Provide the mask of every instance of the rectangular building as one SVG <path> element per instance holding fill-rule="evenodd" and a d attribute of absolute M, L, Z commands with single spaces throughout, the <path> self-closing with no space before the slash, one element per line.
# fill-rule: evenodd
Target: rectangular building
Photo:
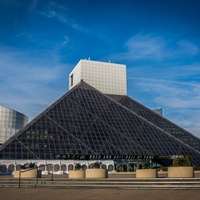
<path fill-rule="evenodd" d="M 69 89 L 73 88 L 76 85 L 82 80 L 87 83 L 94 87 L 103 93 L 108 94 L 127 95 L 127 91 L 126 70 L 126 65 L 107 62 L 101 62 L 89 60 L 80 60 L 78 63 L 69 75 Z"/>

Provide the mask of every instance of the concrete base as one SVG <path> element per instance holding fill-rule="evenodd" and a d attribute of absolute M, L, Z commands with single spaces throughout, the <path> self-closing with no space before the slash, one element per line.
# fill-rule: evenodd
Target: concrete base
<path fill-rule="evenodd" d="M 137 169 L 136 172 L 136 178 L 157 178 L 158 176 L 157 170 L 155 169 Z"/>
<path fill-rule="evenodd" d="M 168 167 L 168 178 L 193 178 L 194 176 L 194 168 L 192 167 Z"/>
<path fill-rule="evenodd" d="M 85 178 L 108 178 L 108 173 L 107 169 L 86 169 L 85 172 Z"/>
<path fill-rule="evenodd" d="M 73 178 L 78 179 L 85 178 L 85 171 L 83 170 L 78 170 L 76 171 L 69 171 L 68 179 L 69 178 Z"/>
<path fill-rule="evenodd" d="M 21 178 L 38 178 L 36 177 L 41 178 L 41 170 L 34 169 L 29 171 L 23 170 L 21 170 Z M 14 178 L 19 178 L 19 175 L 20 171 L 14 171 Z"/>

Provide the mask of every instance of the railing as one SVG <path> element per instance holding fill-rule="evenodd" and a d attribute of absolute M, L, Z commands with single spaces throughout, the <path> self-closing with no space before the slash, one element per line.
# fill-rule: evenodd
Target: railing
<path fill-rule="evenodd" d="M 36 167 L 29 169 L 24 170 L 22 171 L 20 170 L 19 174 L 19 178 L 18 187 L 20 190 L 21 186 L 21 173 L 27 172 L 33 170 L 37 169 L 37 175 L 36 180 L 36 184 L 38 184 L 38 171 L 39 167 L 37 165 Z M 42 165 L 42 167 L 46 167 L 47 166 L 52 165 L 52 172 L 51 181 L 54 181 L 53 176 L 53 164 L 45 164 L 47 165 Z"/>

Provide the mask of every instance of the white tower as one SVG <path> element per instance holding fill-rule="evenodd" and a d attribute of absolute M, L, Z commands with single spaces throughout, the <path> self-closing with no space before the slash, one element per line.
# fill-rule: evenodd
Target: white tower
<path fill-rule="evenodd" d="M 126 65 L 120 64 L 102 62 L 87 60 L 80 60 L 78 63 L 69 75 L 69 89 L 73 88 L 76 85 L 82 80 L 94 87 L 103 93 L 108 94 L 127 95 L 126 73 Z"/>

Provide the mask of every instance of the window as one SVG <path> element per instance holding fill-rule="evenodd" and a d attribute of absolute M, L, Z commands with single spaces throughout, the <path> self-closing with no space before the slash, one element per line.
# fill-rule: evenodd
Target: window
<path fill-rule="evenodd" d="M 70 79 L 70 86 L 73 86 L 73 74 L 71 74 Z"/>

